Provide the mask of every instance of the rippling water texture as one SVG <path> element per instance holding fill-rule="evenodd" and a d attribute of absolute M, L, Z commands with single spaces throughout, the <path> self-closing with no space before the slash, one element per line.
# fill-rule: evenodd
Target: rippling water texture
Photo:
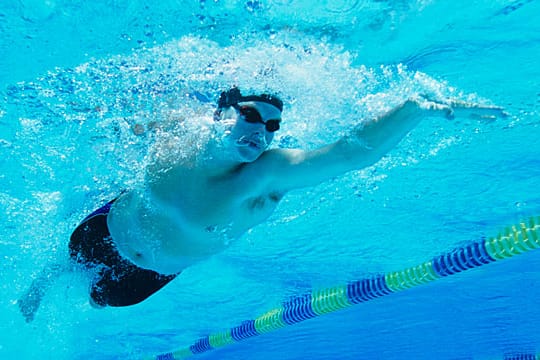
<path fill-rule="evenodd" d="M 202 336 L 222 331 L 279 306 L 285 299 L 308 291 L 415 265 L 468 242 L 496 235 L 504 226 L 540 212 L 538 189 L 540 182 L 539 110 L 540 106 L 540 1 L 480 0 L 465 1 L 389 0 L 160 1 L 156 2 L 22 0 L 0 3 L 0 235 L 0 317 L 0 359 L 135 359 L 188 346 Z M 379 164 L 311 188 L 289 194 L 267 224 L 258 226 L 223 253 L 189 269 L 149 301 L 131 308 L 94 310 L 87 303 L 86 279 L 80 273 L 63 277 L 46 296 L 33 324 L 25 324 L 15 302 L 45 262 L 64 253 L 72 228 L 91 211 L 127 187 L 141 186 L 150 149 L 166 140 L 179 142 L 178 157 L 190 146 L 199 146 L 219 92 L 233 83 L 250 90 L 276 92 L 285 99 L 284 123 L 272 146 L 312 149 L 340 138 L 352 126 L 381 113 L 412 96 L 423 93 L 438 99 L 454 98 L 504 107 L 510 116 L 504 119 L 427 119 Z M 539 352 L 537 299 L 538 295 L 540 255 L 533 253 L 482 268 L 307 322 L 200 356 L 207 359 L 484 359 Z"/>

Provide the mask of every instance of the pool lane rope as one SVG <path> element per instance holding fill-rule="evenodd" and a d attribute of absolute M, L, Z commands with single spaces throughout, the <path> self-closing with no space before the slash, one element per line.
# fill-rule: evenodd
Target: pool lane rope
<path fill-rule="evenodd" d="M 270 310 L 253 320 L 243 321 L 240 325 L 223 332 L 210 335 L 198 340 L 190 346 L 176 351 L 146 358 L 158 360 L 175 360 L 184 359 L 253 337 L 263 334 L 319 316 L 420 285 L 464 271 L 540 248 L 540 215 L 513 226 L 508 227 L 498 236 L 475 242 L 434 258 L 421 264 L 402 270 L 351 282 L 347 284 L 313 291 L 308 294 L 294 298 L 284 303 L 282 307 Z"/>

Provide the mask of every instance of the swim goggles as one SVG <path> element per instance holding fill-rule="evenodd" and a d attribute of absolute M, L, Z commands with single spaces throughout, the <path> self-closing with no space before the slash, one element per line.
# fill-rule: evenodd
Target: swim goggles
<path fill-rule="evenodd" d="M 280 125 L 281 119 L 270 119 L 265 122 L 262 118 L 260 114 L 254 107 L 245 105 L 241 106 L 237 104 L 231 105 L 241 114 L 248 123 L 261 123 L 265 125 L 266 131 L 270 132 L 274 132 L 280 129 Z"/>
<path fill-rule="evenodd" d="M 267 131 L 272 132 L 279 131 L 281 119 L 270 119 L 265 122 L 255 107 L 246 105 L 240 106 L 239 102 L 255 101 L 267 103 L 276 107 L 282 112 L 283 108 L 283 102 L 278 97 L 267 94 L 242 96 L 238 87 L 234 87 L 229 90 L 221 93 L 218 103 L 218 110 L 217 108 L 215 119 L 218 119 L 222 109 L 229 107 L 232 107 L 240 113 L 248 123 L 260 123 L 264 124 Z"/>

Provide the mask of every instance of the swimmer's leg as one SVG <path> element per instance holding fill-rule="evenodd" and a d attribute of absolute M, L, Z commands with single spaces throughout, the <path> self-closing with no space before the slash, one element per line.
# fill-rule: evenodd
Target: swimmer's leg
<path fill-rule="evenodd" d="M 33 280 L 29 288 L 21 297 L 17 302 L 20 310 L 27 323 L 33 321 L 42 299 L 48 290 L 59 276 L 66 271 L 66 266 L 59 263 L 54 263 L 46 266 L 41 272 L 36 279 Z"/>

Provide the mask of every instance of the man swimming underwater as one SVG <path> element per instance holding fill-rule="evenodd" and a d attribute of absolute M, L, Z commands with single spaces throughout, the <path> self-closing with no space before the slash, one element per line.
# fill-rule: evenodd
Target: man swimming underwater
<path fill-rule="evenodd" d="M 226 130 L 225 149 L 219 147 L 215 140 L 210 140 L 203 150 L 203 161 L 189 162 L 178 160 L 174 163 L 155 164 L 147 169 L 147 183 L 145 188 L 126 192 L 88 216 L 75 230 L 71 236 L 69 247 L 71 260 L 94 272 L 95 277 L 90 290 L 90 300 L 93 306 L 126 306 L 140 303 L 171 281 L 187 267 L 224 250 L 230 239 L 237 239 L 250 229 L 266 220 L 286 193 L 292 189 L 313 186 L 349 171 L 361 169 L 376 163 L 424 118 L 432 116 L 505 116 L 501 109 L 454 102 L 438 103 L 422 98 L 407 101 L 385 114 L 356 126 L 349 134 L 336 142 L 312 151 L 293 149 L 268 149 L 276 131 L 280 128 L 283 104 L 276 96 L 264 94 L 243 96 L 237 87 L 221 93 L 214 119 Z M 65 267 L 57 265 L 49 267 L 36 279 L 18 304 L 27 321 L 32 321 L 47 287 Z"/>

